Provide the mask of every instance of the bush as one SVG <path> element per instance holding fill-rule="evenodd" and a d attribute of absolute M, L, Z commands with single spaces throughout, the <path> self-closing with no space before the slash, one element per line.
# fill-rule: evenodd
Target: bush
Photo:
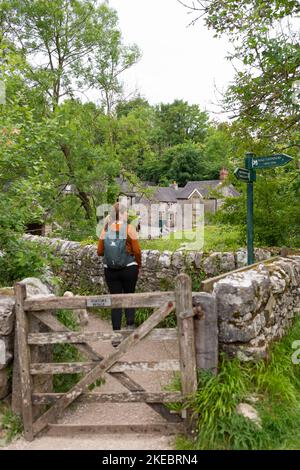
<path fill-rule="evenodd" d="M 2 244 L 2 250 L 0 266 L 0 285 L 4 286 L 7 285 L 12 285 L 14 282 L 19 281 L 27 277 L 38 277 L 43 274 L 50 260 L 57 263 L 54 258 L 46 248 L 41 249 L 41 248 L 29 242 L 27 242 L 15 236 L 7 240 L 5 244 Z"/>
<path fill-rule="evenodd" d="M 300 449 L 300 366 L 293 364 L 291 357 L 293 352 L 292 343 L 300 337 L 300 319 L 297 318 L 288 335 L 279 342 L 273 345 L 268 360 L 262 360 L 256 363 L 241 363 L 236 359 L 231 362 L 222 355 L 218 375 L 214 376 L 206 372 L 200 373 L 198 390 L 188 403 L 198 415 L 198 422 L 197 435 L 194 441 L 180 438 L 177 442 L 177 449 L 229 449 L 233 450 L 292 449 Z M 251 421 L 236 413 L 236 406 L 243 401 L 249 402 L 249 395 L 256 396 L 260 399 L 253 405 L 259 413 L 262 423 L 261 429 Z"/>

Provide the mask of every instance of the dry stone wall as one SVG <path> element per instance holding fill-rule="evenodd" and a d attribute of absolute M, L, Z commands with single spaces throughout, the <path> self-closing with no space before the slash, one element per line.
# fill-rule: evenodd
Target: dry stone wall
<path fill-rule="evenodd" d="M 142 268 L 139 278 L 137 289 L 140 291 L 169 290 L 174 288 L 174 281 L 177 275 L 182 271 L 192 274 L 193 279 L 200 281 L 247 265 L 247 256 L 245 248 L 235 252 L 218 252 L 209 254 L 200 252 L 168 251 L 161 252 L 154 250 L 143 250 L 142 255 Z M 98 294 L 107 292 L 103 274 L 103 265 L 102 258 L 97 256 L 96 245 L 83 246 L 76 242 L 27 235 L 23 238 L 49 247 L 56 256 L 62 260 L 62 265 L 56 269 L 56 274 L 62 278 L 67 289 L 73 291 L 81 290 Z M 269 250 L 257 249 L 255 255 L 257 261 L 265 260 L 276 254 L 276 250 Z"/>
<path fill-rule="evenodd" d="M 219 343 L 220 349 L 226 352 L 230 356 L 236 356 L 245 361 L 267 357 L 270 344 L 274 341 L 280 339 L 288 330 L 295 316 L 300 313 L 300 256 L 291 256 L 287 258 L 281 258 L 271 263 L 258 265 L 258 268 L 243 272 L 231 274 L 217 282 L 214 286 L 214 293 L 216 297 L 219 327 Z"/>
<path fill-rule="evenodd" d="M 294 317 L 300 313 L 300 256 L 295 255 L 275 260 L 266 264 L 262 263 L 255 268 L 242 272 L 229 274 L 214 284 L 213 295 L 216 301 L 219 333 L 219 349 L 232 357 L 236 356 L 243 361 L 254 360 L 267 357 L 270 344 L 285 335 L 290 327 Z M 153 252 L 144 252 L 143 278 L 141 286 L 150 291 L 152 285 L 157 289 L 161 279 L 167 279 L 171 284 L 180 270 L 188 269 L 191 264 L 200 271 L 209 267 L 211 274 L 216 264 L 219 269 L 236 268 L 237 254 L 214 254 L 207 257 L 201 254 L 195 253 L 193 258 L 184 258 L 182 253 L 176 253 L 172 255 Z M 81 277 L 77 271 L 81 270 L 89 281 L 91 276 L 93 284 L 89 284 L 98 291 L 105 291 L 102 275 L 102 263 L 95 253 L 95 247 L 82 247 L 77 243 L 68 242 L 64 243 L 51 241 L 53 248 L 64 260 L 63 271 L 66 282 L 75 287 L 80 285 Z M 13 358 L 15 311 L 14 312 L 15 298 L 0 290 L 0 400 L 9 393 L 9 369 Z M 49 286 L 34 278 L 29 278 L 24 281 L 27 285 L 28 296 L 41 295 L 53 295 Z M 157 276 L 158 271 L 163 269 L 164 277 Z"/>

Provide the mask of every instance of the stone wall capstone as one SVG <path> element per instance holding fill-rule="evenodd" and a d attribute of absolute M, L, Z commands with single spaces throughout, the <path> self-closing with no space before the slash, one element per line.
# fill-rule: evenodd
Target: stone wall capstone
<path fill-rule="evenodd" d="M 300 313 L 300 256 L 291 256 L 287 258 L 281 258 L 269 264 L 261 264 L 255 269 L 239 273 L 233 273 L 215 283 L 213 292 L 216 297 L 219 326 L 219 343 L 220 349 L 226 352 L 231 357 L 235 356 L 244 361 L 267 357 L 270 343 L 279 339 L 286 334 L 295 316 Z"/>

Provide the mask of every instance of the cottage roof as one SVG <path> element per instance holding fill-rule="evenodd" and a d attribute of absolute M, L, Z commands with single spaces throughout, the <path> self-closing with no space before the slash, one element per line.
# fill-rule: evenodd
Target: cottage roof
<path fill-rule="evenodd" d="M 209 180 L 207 181 L 189 181 L 184 188 L 180 188 L 176 189 L 174 186 L 166 187 L 156 187 L 152 199 L 159 202 L 171 203 L 175 203 L 179 200 L 184 200 L 189 198 L 196 189 L 203 198 L 208 198 L 211 192 L 211 191 L 226 188 L 226 195 L 230 197 L 236 197 L 240 195 L 233 185 L 231 184 L 223 186 L 223 182 L 219 180 Z M 117 183 L 119 184 L 121 192 L 129 196 L 137 195 L 136 193 L 136 189 L 125 180 L 118 178 Z M 143 182 L 143 186 L 153 186 L 153 183 Z"/>
<path fill-rule="evenodd" d="M 158 187 L 156 191 L 153 196 L 153 200 L 154 199 L 160 202 L 172 202 L 176 203 L 177 201 L 177 195 L 178 191 L 171 187 Z"/>

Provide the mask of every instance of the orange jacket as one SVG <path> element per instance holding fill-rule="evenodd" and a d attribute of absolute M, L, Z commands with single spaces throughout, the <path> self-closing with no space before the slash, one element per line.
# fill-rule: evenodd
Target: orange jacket
<path fill-rule="evenodd" d="M 140 269 L 141 266 L 141 250 L 139 242 L 137 233 L 135 229 L 132 225 L 128 224 L 127 229 L 126 250 L 128 254 L 132 254 L 134 257 Z M 104 242 L 106 231 L 103 229 L 99 239 L 97 252 L 99 257 L 104 255 Z M 121 223 L 113 223 L 110 227 L 111 230 L 116 231 L 120 231 Z"/>

